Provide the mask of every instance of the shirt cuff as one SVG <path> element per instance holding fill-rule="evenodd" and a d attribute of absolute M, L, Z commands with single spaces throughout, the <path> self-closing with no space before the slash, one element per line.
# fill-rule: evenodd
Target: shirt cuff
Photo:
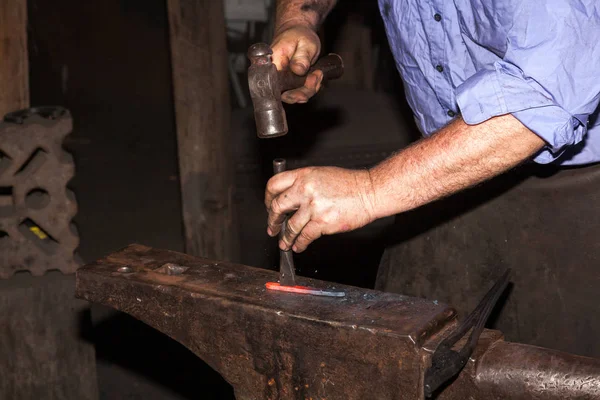
<path fill-rule="evenodd" d="M 498 115 L 511 114 L 524 125 L 544 140 L 546 145 L 533 160 L 538 163 L 549 163 L 561 156 L 566 147 L 580 142 L 587 132 L 587 123 L 586 116 L 574 116 L 555 103 L 550 95 L 533 79 L 525 78 L 520 70 L 513 65 L 502 61 L 498 61 L 488 68 L 479 71 L 458 87 L 456 96 L 463 120 L 468 124 L 478 124 Z"/>

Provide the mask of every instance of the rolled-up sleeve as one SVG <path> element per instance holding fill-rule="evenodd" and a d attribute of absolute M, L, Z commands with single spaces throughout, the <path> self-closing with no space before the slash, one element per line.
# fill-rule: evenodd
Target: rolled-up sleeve
<path fill-rule="evenodd" d="M 498 115 L 511 114 L 546 142 L 546 147 L 534 158 L 537 163 L 548 163 L 558 158 L 567 147 L 581 142 L 586 136 L 589 115 L 595 111 L 600 100 L 600 7 L 592 1 L 547 0 L 538 2 L 525 2 L 515 10 L 514 22 L 509 32 L 506 52 L 502 58 L 480 70 L 457 88 L 457 102 L 464 121 L 469 124 L 477 124 Z"/>

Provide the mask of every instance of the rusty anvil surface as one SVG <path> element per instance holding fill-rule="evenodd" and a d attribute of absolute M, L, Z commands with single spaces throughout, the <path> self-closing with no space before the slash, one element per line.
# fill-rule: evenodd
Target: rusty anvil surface
<path fill-rule="evenodd" d="M 449 306 L 422 299 L 339 285 L 347 293 L 345 298 L 320 297 L 265 291 L 265 282 L 277 280 L 278 273 L 272 271 L 205 259 L 139 245 L 133 245 L 77 270 L 76 297 L 116 308 L 135 317 L 183 344 L 223 376 L 233 386 L 237 400 L 280 399 L 411 399 L 423 399 L 423 372 L 428 365 L 431 352 L 448 331 L 456 326 L 455 312 Z M 440 394 L 443 399 L 560 398 L 600 398 L 600 361 L 528 346 L 504 342 L 499 331 L 485 331 L 469 363 L 457 379 Z M 328 283 L 306 279 L 300 283 L 325 288 Z"/>

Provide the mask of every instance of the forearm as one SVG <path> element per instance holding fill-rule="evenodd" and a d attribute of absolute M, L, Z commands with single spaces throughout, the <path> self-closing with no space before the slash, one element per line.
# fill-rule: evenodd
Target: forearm
<path fill-rule="evenodd" d="M 287 26 L 299 24 L 308 26 L 315 30 L 317 29 L 334 6 L 337 0 L 277 0 L 276 7 L 276 12 L 275 31 L 283 30 Z"/>
<path fill-rule="evenodd" d="M 372 186 L 371 206 L 375 219 L 403 212 L 439 199 L 475 185 L 500 174 L 514 167 L 530 157 L 544 146 L 543 140 L 510 115 L 494 118 L 477 125 L 468 125 L 461 120 L 455 121 L 432 136 L 418 142 L 388 159 L 370 170 Z"/>

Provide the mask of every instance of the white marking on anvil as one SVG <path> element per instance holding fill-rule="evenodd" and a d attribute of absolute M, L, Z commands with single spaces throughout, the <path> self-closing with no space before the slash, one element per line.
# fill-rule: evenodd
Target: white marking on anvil
<path fill-rule="evenodd" d="M 360 326 L 359 329 L 365 330 L 369 332 L 374 334 L 378 332 L 378 329 L 368 328 L 369 327 Z"/>
<path fill-rule="evenodd" d="M 139 302 L 141 302 L 143 301 L 139 298 L 137 298 L 135 299 Z"/>
<path fill-rule="evenodd" d="M 340 328 L 349 328 L 356 329 L 360 328 L 356 325 L 350 325 L 346 322 L 328 320 L 320 318 L 315 317 L 311 317 L 307 315 L 297 314 L 284 311 L 275 311 L 271 309 L 264 311 L 268 311 L 275 312 L 278 316 L 280 312 L 282 315 L 286 315 L 287 317 L 307 321 L 316 322 L 321 324 L 325 324 L 333 327 Z M 401 338 L 408 337 L 415 345 L 416 343 L 413 338 L 408 335 L 403 334 L 399 334 L 391 330 L 381 330 L 377 329 L 365 328 L 361 327 L 361 328 L 375 334 L 388 336 Z"/>
<path fill-rule="evenodd" d="M 425 346 L 423 346 L 422 349 L 428 353 L 432 353 L 436 350 Z"/>
<path fill-rule="evenodd" d="M 325 385 L 330 384 L 333 386 L 335 386 L 335 384 L 331 381 L 330 377 L 328 377 L 324 374 L 323 373 L 324 378 L 321 379 L 322 388 L 325 389 Z"/>

